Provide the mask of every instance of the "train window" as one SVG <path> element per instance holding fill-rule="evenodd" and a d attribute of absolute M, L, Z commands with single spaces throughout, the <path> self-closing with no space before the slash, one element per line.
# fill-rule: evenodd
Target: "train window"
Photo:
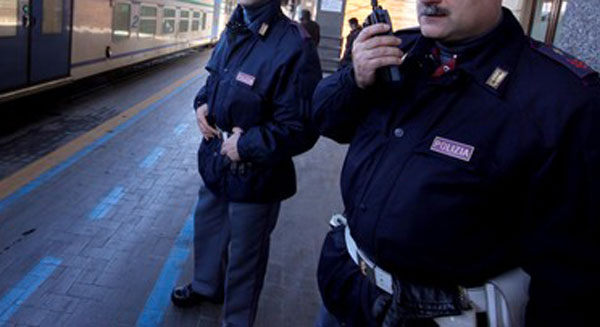
<path fill-rule="evenodd" d="M 152 37 L 156 34 L 157 26 L 157 8 L 148 6 L 141 6 L 140 13 L 140 23 L 138 33 L 138 37 Z"/>
<path fill-rule="evenodd" d="M 0 37 L 6 37 L 15 36 L 17 32 L 18 10 L 17 0 L 0 0 Z"/>
<path fill-rule="evenodd" d="M 164 8 L 163 13 L 163 20 L 162 33 L 165 34 L 169 34 L 174 33 L 175 29 L 175 17 L 176 12 L 175 9 Z"/>
<path fill-rule="evenodd" d="M 113 20 L 113 40 L 118 41 L 129 38 L 130 34 L 131 5 L 126 3 L 118 3 L 114 5 Z"/>
<path fill-rule="evenodd" d="M 42 34 L 58 34 L 62 33 L 62 29 L 63 21 L 62 23 L 63 11 L 63 0 L 47 0 L 43 2 L 43 11 Z"/>
<path fill-rule="evenodd" d="M 178 32 L 182 33 L 187 32 L 188 32 L 189 28 L 189 11 L 184 11 L 183 9 L 180 13 L 179 28 Z"/>
<path fill-rule="evenodd" d="M 193 31 L 197 31 L 199 30 L 200 20 L 199 22 L 200 16 L 200 12 L 193 12 L 193 17 L 191 30 Z"/>
<path fill-rule="evenodd" d="M 140 13 L 141 17 L 154 17 L 154 19 L 157 15 L 157 8 L 148 6 L 141 6 Z"/>
<path fill-rule="evenodd" d="M 202 21 L 201 19 L 202 25 L 202 30 L 205 30 L 206 28 L 207 15 L 204 11 L 202 14 Z"/>

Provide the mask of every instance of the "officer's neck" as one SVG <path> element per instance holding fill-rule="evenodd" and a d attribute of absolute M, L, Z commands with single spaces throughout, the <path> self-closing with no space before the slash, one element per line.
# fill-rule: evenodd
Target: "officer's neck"
<path fill-rule="evenodd" d="M 247 25 L 248 25 L 255 21 L 260 17 L 268 12 L 271 4 L 272 0 L 264 0 L 257 3 L 254 3 L 250 5 L 242 5 L 244 20 Z"/>

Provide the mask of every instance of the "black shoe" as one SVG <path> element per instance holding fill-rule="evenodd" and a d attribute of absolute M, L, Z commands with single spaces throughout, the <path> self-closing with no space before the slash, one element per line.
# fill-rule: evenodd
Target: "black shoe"
<path fill-rule="evenodd" d="M 175 306 L 184 308 L 199 305 L 204 302 L 209 302 L 215 304 L 223 304 L 223 298 L 221 297 L 214 298 L 208 297 L 198 293 L 193 292 L 191 283 L 186 285 L 174 288 L 171 294 L 171 300 Z"/>

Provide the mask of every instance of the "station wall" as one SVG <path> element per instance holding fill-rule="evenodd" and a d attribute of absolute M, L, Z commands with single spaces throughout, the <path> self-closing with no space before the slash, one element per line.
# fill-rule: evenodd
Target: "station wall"
<path fill-rule="evenodd" d="M 574 55 L 585 62 L 597 71 L 600 71 L 600 21 L 596 18 L 600 16 L 600 8 L 598 0 L 571 0 L 566 10 L 564 18 L 559 24 L 557 37 L 555 41 L 555 45 L 564 50 Z"/>

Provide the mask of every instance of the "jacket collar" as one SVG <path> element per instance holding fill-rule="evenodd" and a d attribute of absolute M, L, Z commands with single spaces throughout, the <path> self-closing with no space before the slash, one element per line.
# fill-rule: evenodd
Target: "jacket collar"
<path fill-rule="evenodd" d="M 267 2 L 265 10 L 261 10 L 261 13 L 254 17 L 251 23 L 247 25 L 244 19 L 244 8 L 240 5 L 237 6 L 233 13 L 227 26 L 230 31 L 241 28 L 242 29 L 246 29 L 250 31 L 254 34 L 263 37 L 267 35 L 273 24 L 283 15 L 278 1 L 274 0 L 267 0 Z"/>
<path fill-rule="evenodd" d="M 519 57 L 523 48 L 527 43 L 527 39 L 519 23 L 509 9 L 503 8 L 503 18 L 497 27 L 487 35 L 483 36 L 485 41 L 477 43 L 472 47 L 459 54 L 457 61 L 457 69 L 464 72 L 489 91 L 498 96 L 502 96 L 506 88 L 515 72 Z M 421 36 L 410 50 L 407 59 L 414 56 L 414 59 L 421 61 L 429 56 L 435 44 L 434 40 Z"/>

